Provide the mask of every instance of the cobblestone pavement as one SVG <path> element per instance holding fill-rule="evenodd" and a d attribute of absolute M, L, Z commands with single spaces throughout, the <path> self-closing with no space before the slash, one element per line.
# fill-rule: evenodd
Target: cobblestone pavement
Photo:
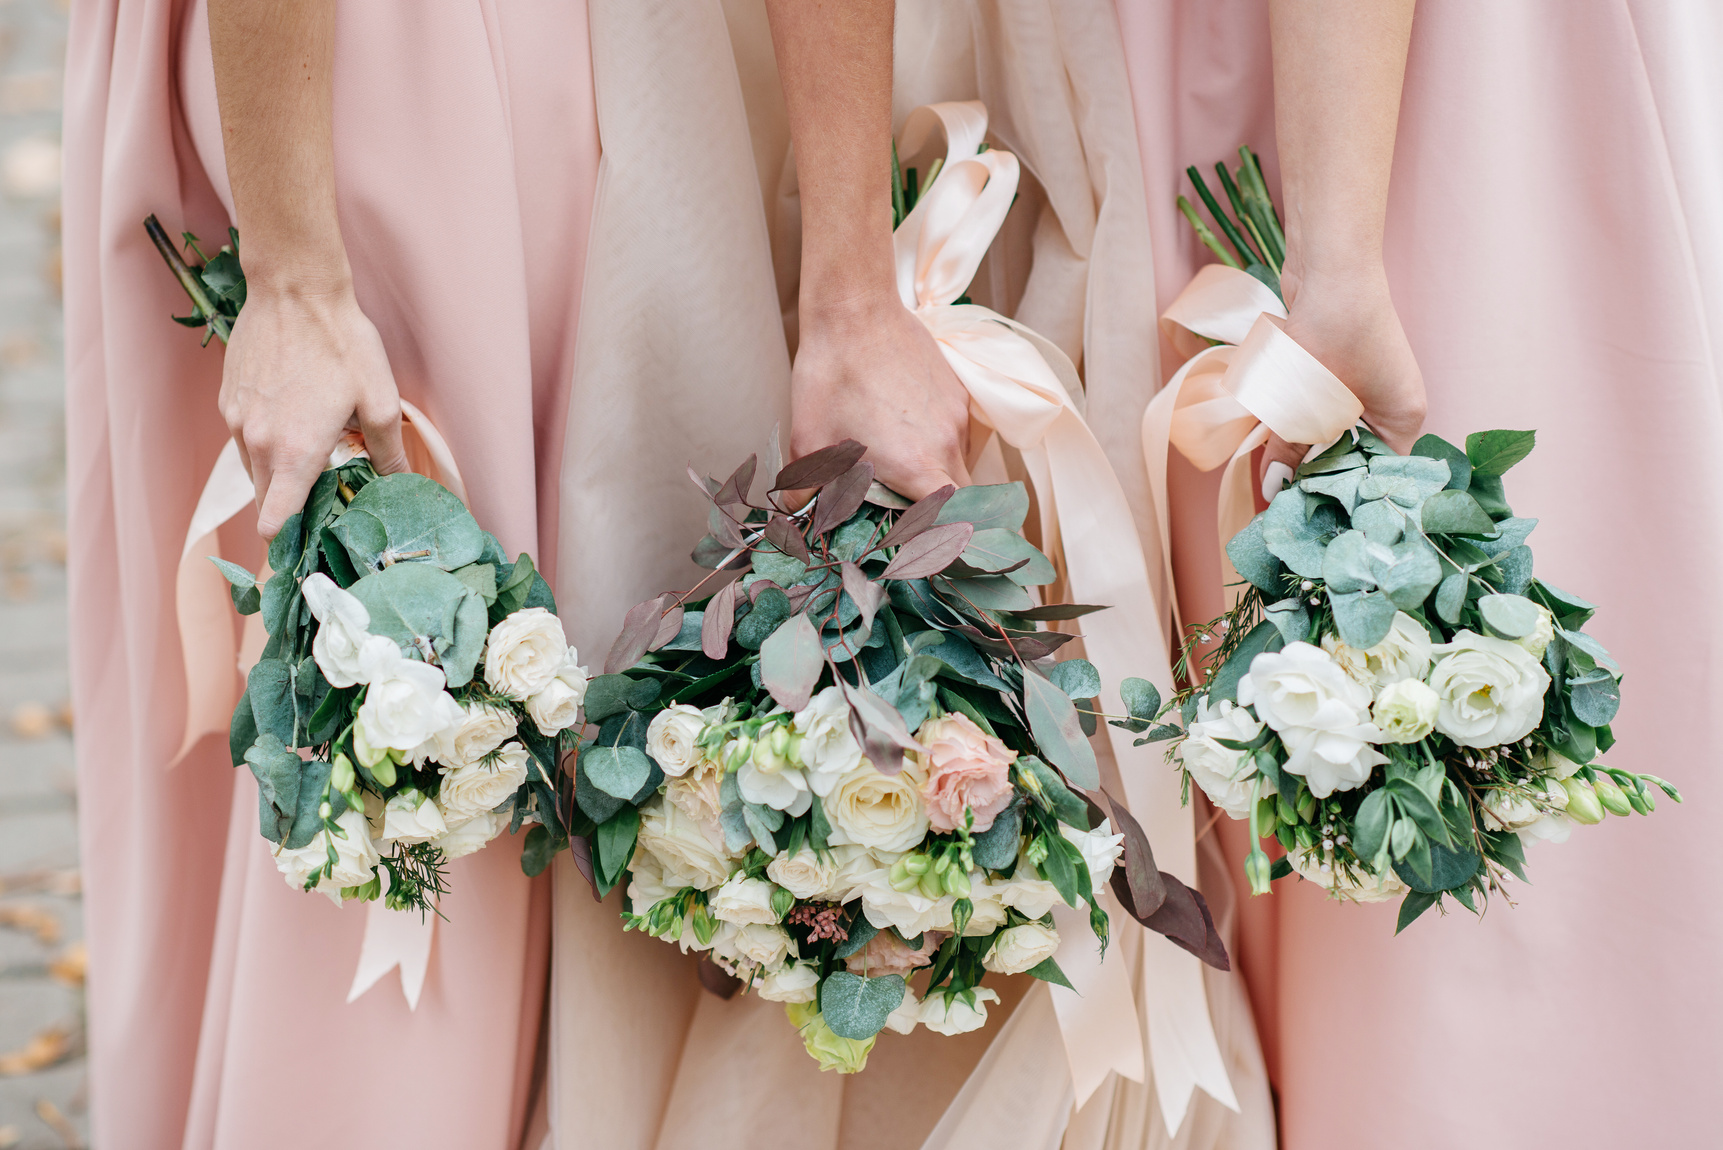
<path fill-rule="evenodd" d="M 66 658 L 64 400 L 59 277 L 59 153 L 61 85 L 67 18 L 63 0 L 0 0 L 0 1150 L 59 1148 L 86 1145 L 83 1039 L 83 951 Z"/>

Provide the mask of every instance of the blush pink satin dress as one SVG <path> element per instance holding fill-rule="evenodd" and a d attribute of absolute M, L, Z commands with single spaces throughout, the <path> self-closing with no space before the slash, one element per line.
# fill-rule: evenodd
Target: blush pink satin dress
<path fill-rule="evenodd" d="M 1723 14 L 1715 5 L 1629 0 L 1441 1 L 1418 6 L 1389 204 L 1386 260 L 1396 303 L 1429 386 L 1429 430 L 1453 439 L 1491 427 L 1537 428 L 1538 449 L 1508 477 L 1513 507 L 1543 521 L 1532 537 L 1539 575 L 1602 605 L 1591 628 L 1628 669 L 1612 764 L 1677 780 L 1687 804 L 1660 803 L 1657 814 L 1577 828 L 1568 844 L 1534 847 L 1518 906 L 1424 918 L 1396 939 L 1394 907 L 1335 905 L 1312 886 L 1279 884 L 1271 897 L 1244 900 L 1239 964 L 1249 982 L 1288 1150 L 1716 1146 L 1719 1128 L 1709 1100 L 1723 1065 L 1723 909 L 1714 898 L 1716 805 L 1723 797 L 1715 745 L 1723 709 L 1718 690 L 1723 503 L 1716 462 L 1723 421 L 1718 355 L 1723 335 Z M 1272 156 L 1271 66 L 1263 5 L 1210 7 L 1167 42 L 1162 2 L 1117 0 L 1138 116 L 1160 303 L 1164 308 L 1206 256 L 1173 210 L 1186 163 L 1208 166 L 1250 142 Z M 1187 470 L 1174 540 L 1187 619 L 1217 614 L 1212 490 Z M 1183 110 L 1171 132 L 1157 111 L 1176 98 Z M 1245 847 L 1232 825 L 1234 868 Z"/>
<path fill-rule="evenodd" d="M 73 667 L 88 930 L 92 1128 L 96 1146 L 168 1149 L 415 1146 L 513 1150 L 526 1136 L 541 1068 L 549 925 L 548 880 L 527 881 L 511 838 L 453 864 L 423 996 L 410 1013 L 394 974 L 346 1005 L 367 912 L 289 890 L 256 830 L 254 780 L 229 765 L 222 740 L 206 739 L 170 769 L 184 710 L 173 579 L 193 505 L 227 433 L 215 405 L 222 355 L 167 319 L 185 303 L 139 225 L 153 211 L 168 229 L 221 237 L 231 216 L 203 4 L 178 0 L 80 0 L 72 15 L 67 76 L 65 205 Z M 478 517 L 507 547 L 555 564 L 559 468 L 598 150 L 584 2 L 561 0 L 426 4 L 387 0 L 339 6 L 334 119 L 339 208 L 360 302 L 380 331 L 403 396 L 423 408 L 448 438 Z M 229 527 L 231 556 L 261 558 L 244 514 Z"/>

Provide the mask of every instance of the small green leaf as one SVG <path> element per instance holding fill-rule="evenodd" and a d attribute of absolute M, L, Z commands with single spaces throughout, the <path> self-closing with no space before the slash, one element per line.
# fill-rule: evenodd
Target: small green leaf
<path fill-rule="evenodd" d="M 1285 643 L 1275 624 L 1263 622 L 1256 625 L 1237 646 L 1220 669 L 1214 672 L 1205 689 L 1211 700 L 1217 701 L 1223 699 L 1235 701 L 1238 681 L 1248 672 L 1252 660 L 1259 654 L 1280 649 Z"/>
<path fill-rule="evenodd" d="M 405 472 L 379 477 L 361 489 L 329 530 L 346 546 L 357 568 L 374 572 L 398 560 L 429 564 L 448 572 L 479 560 L 484 548 L 483 533 L 469 511 L 453 493 L 426 476 Z"/>
<path fill-rule="evenodd" d="M 1494 532 L 1494 522 L 1471 493 L 1454 490 L 1442 490 L 1426 499 L 1420 511 L 1420 524 L 1425 533 L 1456 534 L 1490 534 Z"/>
<path fill-rule="evenodd" d="M 827 1026 L 839 1037 L 860 1041 L 873 1037 L 884 1027 L 886 1020 L 903 1002 L 906 982 L 898 974 L 869 979 L 846 971 L 835 971 L 827 976 L 820 986 L 818 999 L 821 1013 Z"/>
<path fill-rule="evenodd" d="M 1281 562 L 1267 547 L 1263 538 L 1263 516 L 1258 515 L 1226 544 L 1226 553 L 1238 574 L 1255 586 L 1271 595 L 1282 594 L 1284 568 Z"/>
<path fill-rule="evenodd" d="M 1100 677 L 1093 664 L 1082 658 L 1074 658 L 1056 662 L 1049 672 L 1049 678 L 1074 700 L 1089 700 L 1099 695 L 1102 689 Z"/>
<path fill-rule="evenodd" d="M 1470 459 L 1475 474 L 1487 477 L 1500 476 L 1528 455 L 1535 446 L 1536 431 L 1491 430 L 1468 435 L 1466 442 L 1466 455 Z"/>
<path fill-rule="evenodd" d="M 1392 816 L 1388 793 L 1385 789 L 1378 788 L 1365 797 L 1359 808 L 1354 820 L 1354 848 L 1359 858 L 1367 864 L 1371 863 L 1380 852 L 1386 839 Z"/>
<path fill-rule="evenodd" d="M 1436 596 L 1436 610 L 1440 618 L 1451 624 L 1458 624 L 1464 606 L 1469 577 L 1463 572 L 1456 571 L 1444 577 L 1438 588 Z"/>
<path fill-rule="evenodd" d="M 749 650 L 759 650 L 765 641 L 792 613 L 788 596 L 779 588 L 767 588 L 754 602 L 751 610 L 736 623 L 733 633 L 736 642 Z"/>
<path fill-rule="evenodd" d="M 602 893 L 608 893 L 625 871 L 632 857 L 639 828 L 639 815 L 636 808 L 625 805 L 612 817 L 598 826 L 594 837 L 596 849 L 594 862 Z"/>
<path fill-rule="evenodd" d="M 1472 464 L 1466 454 L 1453 444 L 1433 434 L 1425 434 L 1413 445 L 1412 455 L 1441 460 L 1450 468 L 1450 477 L 1446 485 L 1449 489 L 1466 490 L 1471 480 Z"/>
<path fill-rule="evenodd" d="M 1481 597 L 1478 602 L 1479 611 L 1484 622 L 1496 636 L 1508 639 L 1518 639 L 1531 635 L 1537 626 L 1540 616 L 1537 606 L 1530 600 L 1517 595 L 1489 594 Z"/>
<path fill-rule="evenodd" d="M 530 828 L 525 837 L 521 858 L 522 871 L 529 877 L 535 877 L 547 869 L 557 853 L 567 847 L 567 840 L 555 836 L 541 823 Z"/>
<path fill-rule="evenodd" d="M 998 814 L 989 829 L 974 836 L 972 858 L 976 866 L 990 870 L 1008 870 L 1014 865 L 1019 852 L 1022 820 L 1020 805 L 1011 805 Z"/>
<path fill-rule="evenodd" d="M 1396 936 L 1438 901 L 1438 895 L 1413 891 L 1405 896 L 1401 905 L 1396 928 Z"/>
<path fill-rule="evenodd" d="M 1465 886 L 1477 872 L 1481 864 L 1480 856 L 1466 844 L 1460 849 L 1452 849 L 1437 842 L 1431 842 L 1429 846 L 1430 866 L 1427 877 L 1421 876 L 1403 863 L 1395 863 L 1395 872 L 1415 893 L 1436 894 Z"/>
<path fill-rule="evenodd" d="M 659 697 L 660 687 L 656 681 L 649 679 L 634 679 L 624 673 L 598 676 L 590 680 L 584 702 L 586 722 L 600 723 L 627 710 L 645 710 L 651 707 Z"/>
<path fill-rule="evenodd" d="M 1030 976 L 1074 991 L 1075 989 L 1054 959 L 1050 957 L 1025 972 Z"/>
<path fill-rule="evenodd" d="M 1385 594 L 1379 591 L 1359 591 L 1344 593 L 1330 591 L 1328 595 L 1336 626 L 1342 640 L 1353 647 L 1367 649 L 1381 642 L 1389 634 L 1397 609 L 1395 603 Z"/>
<path fill-rule="evenodd" d="M 1029 508 L 1028 494 L 1022 482 L 992 485 L 974 485 L 957 489 L 941 506 L 934 524 L 941 525 L 959 522 L 971 522 L 978 532 L 995 528 L 1016 532 L 1021 530 Z"/>

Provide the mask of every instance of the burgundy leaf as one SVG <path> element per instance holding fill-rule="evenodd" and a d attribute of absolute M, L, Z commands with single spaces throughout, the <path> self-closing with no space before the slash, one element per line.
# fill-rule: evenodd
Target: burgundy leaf
<path fill-rule="evenodd" d="M 786 593 L 790 603 L 792 611 L 799 611 L 817 594 L 823 590 L 818 585 L 798 584 L 788 589 Z"/>
<path fill-rule="evenodd" d="M 685 611 L 681 606 L 674 606 L 664 614 L 660 622 L 659 628 L 648 649 L 657 650 L 675 639 L 680 633 Z"/>
<path fill-rule="evenodd" d="M 779 704 L 791 712 L 797 712 L 806 707 L 824 667 L 824 652 L 817 629 L 805 614 L 795 614 L 777 627 L 764 641 L 760 649 L 759 667 L 762 684 Z"/>
<path fill-rule="evenodd" d="M 715 481 L 701 477 L 690 465 L 686 469 L 687 474 L 704 499 L 711 501 L 718 486 Z"/>
<path fill-rule="evenodd" d="M 1124 836 L 1124 852 L 1120 864 L 1111 874 L 1111 884 L 1120 901 L 1135 918 L 1142 921 L 1157 911 L 1167 898 L 1167 889 L 1159 874 L 1148 838 L 1131 812 L 1103 789 L 1089 792 L 1092 805 L 1096 805 L 1094 796 L 1099 795 L 1116 832 Z"/>
<path fill-rule="evenodd" d="M 570 850 L 577 869 L 590 887 L 595 902 L 603 902 L 596 881 L 590 843 L 586 838 L 577 835 L 570 840 Z"/>
<path fill-rule="evenodd" d="M 674 600 L 674 596 L 666 594 L 636 605 L 627 613 L 621 632 L 606 657 L 605 674 L 619 673 L 631 667 L 645 655 L 657 635 L 663 612 Z"/>
<path fill-rule="evenodd" d="M 1006 575 L 1028 565 L 1033 560 L 1026 558 L 998 570 L 990 570 L 974 567 L 960 559 L 948 565 L 943 574 L 950 578 L 961 579 L 983 577 L 997 575 Z"/>
<path fill-rule="evenodd" d="M 1082 604 L 1052 604 L 1014 613 L 1017 618 L 1033 621 L 1048 621 L 1072 619 L 1109 608 L 1105 606 Z"/>
<path fill-rule="evenodd" d="M 718 540 L 716 536 L 709 534 L 702 537 L 691 554 L 691 559 L 696 565 L 711 570 L 741 570 L 747 568 L 751 561 L 746 551 L 738 544 L 727 546 Z"/>
<path fill-rule="evenodd" d="M 889 775 L 899 774 L 903 766 L 902 750 L 925 751 L 924 747 L 912 737 L 897 710 L 866 688 L 851 687 L 839 676 L 838 681 L 851 708 L 851 731 L 863 745 L 864 753 L 877 770 Z"/>
<path fill-rule="evenodd" d="M 800 490 L 820 487 L 848 471 L 866 453 L 867 447 L 852 439 L 845 439 L 839 443 L 821 448 L 790 463 L 779 472 L 773 483 L 772 490 Z"/>
<path fill-rule="evenodd" d="M 1154 913 L 1140 920 L 1144 926 L 1159 933 L 1211 966 L 1223 971 L 1230 970 L 1230 961 L 1203 896 L 1167 872 L 1159 872 L 1166 891 L 1166 899 Z"/>
<path fill-rule="evenodd" d="M 870 631 L 876 612 L 886 596 L 885 588 L 870 581 L 855 563 L 843 560 L 840 567 L 843 588 L 860 611 L 863 628 Z"/>
<path fill-rule="evenodd" d="M 884 578 L 907 579 L 921 578 L 940 572 L 961 554 L 974 531 L 973 524 L 963 522 L 931 527 L 920 532 L 902 546 L 882 574 Z"/>
<path fill-rule="evenodd" d="M 805 563 L 810 562 L 810 556 L 801 532 L 789 518 L 782 514 L 774 513 L 769 520 L 765 529 L 765 535 L 768 541 L 781 552 Z"/>
<path fill-rule="evenodd" d="M 812 520 L 811 529 L 815 536 L 822 535 L 848 521 L 861 506 L 873 481 L 874 469 L 872 462 L 864 460 L 857 463 L 822 489 Z"/>
<path fill-rule="evenodd" d="M 721 507 L 739 505 L 746 506 L 752 485 L 757 464 L 757 457 L 751 454 L 718 490 L 713 499 Z"/>
<path fill-rule="evenodd" d="M 747 509 L 744 505 L 735 504 L 728 507 L 715 504 L 708 510 L 708 525 L 711 535 L 724 547 L 731 550 L 745 546 L 738 523 L 746 517 Z"/>
<path fill-rule="evenodd" d="M 777 590 L 784 593 L 784 589 L 770 579 L 759 579 L 746 586 L 750 604 L 757 603 L 759 597 L 768 590 Z"/>
<path fill-rule="evenodd" d="M 729 583 L 713 595 L 706 605 L 702 627 L 702 650 L 710 659 L 722 661 L 726 656 L 729 641 L 735 618 L 737 597 L 742 585 L 738 579 Z"/>
<path fill-rule="evenodd" d="M 913 502 L 875 480 L 869 487 L 864 497 L 864 501 L 887 509 L 902 511 L 912 506 Z"/>
<path fill-rule="evenodd" d="M 1066 633 L 1042 631 L 1025 634 L 1011 634 L 1009 643 L 996 634 L 988 634 L 971 625 L 964 624 L 953 628 L 970 640 L 977 648 L 1000 657 L 1019 659 L 1025 662 L 1033 662 L 1049 655 L 1078 636 Z"/>
<path fill-rule="evenodd" d="M 955 486 L 949 484 L 938 489 L 914 504 L 901 515 L 877 547 L 900 546 L 934 525 L 943 506 L 955 492 Z"/>
<path fill-rule="evenodd" d="M 698 966 L 698 978 L 704 990 L 720 998 L 727 1000 L 733 997 L 743 986 L 741 980 L 726 972 L 708 957 L 703 956 Z"/>

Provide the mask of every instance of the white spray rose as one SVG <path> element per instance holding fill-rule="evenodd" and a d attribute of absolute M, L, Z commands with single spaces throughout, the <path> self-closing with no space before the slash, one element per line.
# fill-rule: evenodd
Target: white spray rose
<path fill-rule="evenodd" d="M 1321 886 L 1337 897 L 1363 903 L 1392 900 L 1403 896 L 1409 889 L 1391 868 L 1382 876 L 1375 876 L 1355 867 L 1356 878 L 1349 878 L 1336 868 L 1322 870 L 1323 859 L 1315 852 L 1294 849 L 1288 857 L 1295 871 L 1304 878 Z"/>
<path fill-rule="evenodd" d="M 664 881 L 662 868 L 656 857 L 648 851 L 637 847 L 631 859 L 629 869 L 630 881 L 626 891 L 629 909 L 633 914 L 643 916 L 656 904 L 676 893 L 677 888 L 673 888 Z"/>
<path fill-rule="evenodd" d="M 444 767 L 455 767 L 476 763 L 514 737 L 518 730 L 518 718 L 511 709 L 480 703 L 470 703 L 463 706 L 461 719 L 444 737 L 437 760 Z"/>
<path fill-rule="evenodd" d="M 1537 622 L 1531 633 L 1513 641 L 1535 658 L 1541 659 L 1554 635 L 1553 614 L 1541 604 L 1532 603 L 1538 614 Z"/>
<path fill-rule="evenodd" d="M 998 892 L 983 882 L 983 872 L 973 871 L 971 875 L 971 896 L 972 912 L 963 932 L 963 937 L 984 937 L 992 934 L 1006 923 L 1007 909 Z M 951 925 L 955 927 L 955 916 Z"/>
<path fill-rule="evenodd" d="M 446 833 L 448 828 L 442 813 L 435 802 L 415 789 L 409 788 L 390 798 L 383 810 L 382 839 L 408 844 L 429 842 Z"/>
<path fill-rule="evenodd" d="M 1020 862 L 1017 873 L 1019 877 L 999 883 L 989 884 L 990 889 L 1000 902 L 1029 918 L 1038 918 L 1044 915 L 1055 905 L 1062 901 L 1057 889 L 1052 883 L 1034 876 L 1034 868 Z"/>
<path fill-rule="evenodd" d="M 1485 826 L 1494 831 L 1508 830 L 1517 832 L 1526 846 L 1537 841 L 1566 842 L 1573 824 L 1562 812 L 1569 802 L 1568 792 L 1556 778 L 1531 780 L 1527 789 L 1535 794 L 1518 793 L 1495 787 L 1485 793 L 1481 802 Z"/>
<path fill-rule="evenodd" d="M 777 926 L 756 923 L 739 926 L 734 937 L 727 944 L 733 961 L 740 959 L 768 971 L 774 970 L 793 954 L 793 941 L 785 930 Z"/>
<path fill-rule="evenodd" d="M 821 895 L 834 884 L 839 868 L 837 857 L 822 858 L 811 847 L 803 846 L 795 856 L 779 854 L 767 865 L 766 873 L 770 879 L 799 899 L 811 899 Z M 838 849 L 859 850 L 851 847 Z"/>
<path fill-rule="evenodd" d="M 791 1003 L 813 1002 L 817 996 L 819 976 L 816 968 L 803 963 L 794 963 L 765 975 L 758 986 L 756 993 L 764 1000 Z"/>
<path fill-rule="evenodd" d="M 1407 679 L 1394 682 L 1382 688 L 1373 706 L 1374 721 L 1383 733 L 1384 742 L 1405 744 L 1416 742 L 1428 735 L 1433 728 L 1438 714 L 1440 700 L 1432 688 L 1417 679 Z"/>
<path fill-rule="evenodd" d="M 918 1024 L 921 1004 L 914 992 L 906 982 L 902 1001 L 887 1017 L 884 1028 L 903 1035 L 910 1034 Z"/>
<path fill-rule="evenodd" d="M 313 659 L 331 686 L 341 688 L 369 682 L 385 673 L 393 663 L 403 658 L 394 640 L 368 633 L 369 613 L 361 601 L 318 571 L 302 581 L 301 588 L 308 606 L 320 625 L 313 642 Z"/>
<path fill-rule="evenodd" d="M 1050 927 L 1037 923 L 1027 923 L 1002 931 L 984 960 L 984 966 L 987 970 L 1006 975 L 1024 973 L 1054 955 L 1061 941 L 1057 931 Z"/>
<path fill-rule="evenodd" d="M 510 822 L 510 815 L 506 812 L 485 811 L 452 825 L 446 833 L 433 841 L 433 845 L 442 851 L 446 860 L 454 860 L 476 852 L 504 831 Z"/>
<path fill-rule="evenodd" d="M 948 894 L 933 900 L 920 894 L 918 888 L 899 892 L 890 886 L 888 870 L 882 869 L 865 876 L 856 888 L 862 901 L 864 915 L 872 925 L 881 930 L 894 926 L 906 940 L 932 929 L 949 929 L 952 923 L 952 909 L 956 899 Z"/>
<path fill-rule="evenodd" d="M 1492 788 L 1483 795 L 1480 805 L 1485 826 L 1492 831 L 1512 830 L 1517 831 L 1537 821 L 1542 816 L 1536 805 L 1527 797 L 1510 790 Z"/>
<path fill-rule="evenodd" d="M 1363 785 L 1374 767 L 1388 760 L 1370 744 L 1382 741 L 1382 732 L 1368 720 L 1372 692 L 1347 676 L 1327 653 L 1314 646 L 1301 642 L 1255 656 L 1249 672 L 1238 683 L 1238 703 L 1254 707 L 1259 718 L 1279 733 L 1289 755 L 1283 769 L 1304 777 L 1312 794 L 1319 799 Z"/>
<path fill-rule="evenodd" d="M 674 888 L 693 887 L 706 891 L 720 886 L 729 875 L 731 867 L 721 834 L 689 817 L 682 809 L 658 797 L 640 808 L 641 825 L 638 837 L 638 846 L 655 856 L 661 866 L 666 883 Z"/>
<path fill-rule="evenodd" d="M 825 812 L 833 830 L 832 843 L 854 843 L 882 851 L 906 851 L 921 843 L 931 826 L 922 793 L 926 771 L 910 760 L 897 776 L 886 776 L 865 760 L 843 776 L 826 795 Z"/>
<path fill-rule="evenodd" d="M 715 918 L 742 926 L 750 924 L 772 925 L 779 921 L 772 905 L 774 884 L 738 873 L 728 878 L 709 900 L 709 909 Z"/>
<path fill-rule="evenodd" d="M 579 666 L 577 650 L 571 646 L 566 649 L 564 660 L 554 679 L 541 691 L 527 700 L 526 709 L 542 735 L 549 737 L 576 724 L 579 719 L 579 711 L 586 695 L 589 679 L 587 668 Z"/>
<path fill-rule="evenodd" d="M 809 784 L 814 793 L 824 798 L 844 775 L 855 769 L 862 762 L 862 748 L 856 741 L 849 725 L 849 708 L 840 689 L 834 685 L 816 694 L 805 708 L 794 716 L 792 727 L 802 738 L 798 758 L 805 770 Z"/>
<path fill-rule="evenodd" d="M 491 760 L 443 769 L 438 800 L 450 822 L 467 819 L 492 810 L 509 799 L 528 778 L 529 754 L 519 743 L 511 743 L 500 748 Z"/>
<path fill-rule="evenodd" d="M 1443 655 L 1430 674 L 1430 683 L 1441 700 L 1435 728 L 1461 746 L 1480 748 L 1496 746 L 1521 740 L 1538 726 L 1543 714 L 1544 697 L 1551 680 L 1538 659 L 1516 643 L 1467 631 L 1460 631 L 1452 642 L 1435 649 Z"/>
<path fill-rule="evenodd" d="M 1089 869 L 1093 888 L 1098 889 L 1109 880 L 1123 852 L 1124 834 L 1112 834 L 1110 820 L 1103 820 L 1099 826 L 1090 831 L 1081 831 L 1062 822 L 1059 827 L 1061 834 L 1079 848 Z"/>
<path fill-rule="evenodd" d="M 699 709 L 686 704 L 674 704 L 655 715 L 648 725 L 646 751 L 668 777 L 679 778 L 703 758 L 704 752 L 696 743 L 707 722 Z"/>
<path fill-rule="evenodd" d="M 931 1031 L 948 1036 L 957 1035 L 978 1029 L 985 1025 L 987 1018 L 986 1003 L 999 1001 L 997 993 L 990 988 L 981 987 L 948 998 L 943 992 L 933 993 L 921 1003 L 917 1020 Z M 973 1005 L 965 1000 L 965 995 L 973 995 Z"/>
<path fill-rule="evenodd" d="M 342 888 L 366 884 L 372 879 L 380 859 L 362 811 L 349 809 L 335 820 L 346 837 L 336 836 L 321 830 L 306 847 L 291 850 L 278 849 L 274 857 L 275 864 L 293 890 L 303 890 L 310 873 L 327 863 L 329 846 L 333 845 L 337 858 L 333 873 L 321 879 L 314 889 L 339 906 L 343 901 L 340 893 Z"/>
<path fill-rule="evenodd" d="M 567 645 L 561 622 L 549 610 L 534 607 L 521 609 L 507 616 L 490 631 L 487 641 L 484 666 L 484 679 L 492 689 L 513 699 L 524 701 L 544 690 L 563 667 Z"/>
<path fill-rule="evenodd" d="M 1189 736 L 1179 746 L 1177 753 L 1185 768 L 1213 803 L 1236 819 L 1248 818 L 1258 775 L 1247 752 L 1220 745 L 1217 738 L 1248 743 L 1261 733 L 1263 725 L 1244 708 L 1224 699 L 1212 707 L 1206 695 L 1199 698 L 1195 717 L 1189 726 Z M 1271 782 L 1263 779 L 1261 795 L 1266 796 L 1278 793 Z"/>
<path fill-rule="evenodd" d="M 399 659 L 369 685 L 356 719 L 356 725 L 368 747 L 413 751 L 452 728 L 464 716 L 460 705 L 444 691 L 445 679 L 442 669 L 409 659 Z"/>

